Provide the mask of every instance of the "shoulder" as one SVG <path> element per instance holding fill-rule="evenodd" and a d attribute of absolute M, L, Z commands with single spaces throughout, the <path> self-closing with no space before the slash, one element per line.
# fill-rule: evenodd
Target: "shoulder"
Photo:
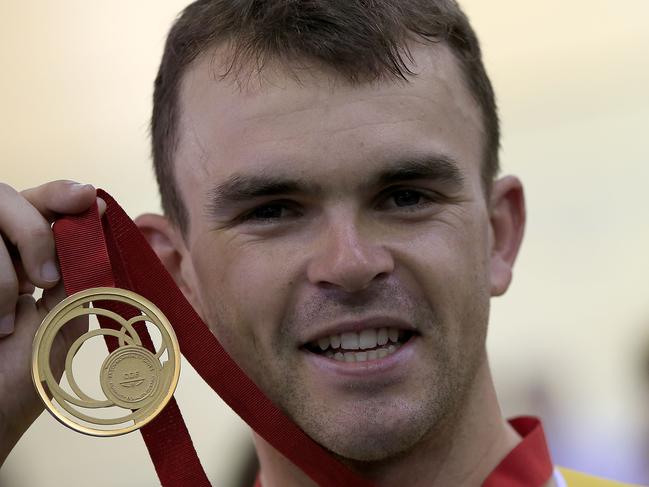
<path fill-rule="evenodd" d="M 633 485 L 599 478 L 588 475 L 560 467 L 559 469 L 566 482 L 566 487 L 634 487 Z"/>

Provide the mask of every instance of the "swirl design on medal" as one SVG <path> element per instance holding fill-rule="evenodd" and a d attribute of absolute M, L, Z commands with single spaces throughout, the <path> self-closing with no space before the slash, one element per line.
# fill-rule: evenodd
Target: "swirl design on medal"
<path fill-rule="evenodd" d="M 99 294 L 92 295 L 91 290 L 74 295 L 61 302 L 45 319 L 35 341 L 34 363 L 37 363 L 37 374 L 41 382 L 45 384 L 52 396 L 52 402 L 44 400 L 51 413 L 66 425 L 84 433 L 105 436 L 117 435 L 137 429 L 154 417 L 170 399 L 178 379 L 179 351 L 173 331 L 162 313 L 152 303 L 133 293 L 119 289 L 99 288 Z M 118 347 L 106 357 L 99 373 L 99 377 L 105 398 L 93 397 L 84 391 L 75 378 L 72 365 L 75 357 L 86 341 L 97 336 L 110 336 L 117 340 Z M 55 378 L 49 360 L 56 335 L 73 319 L 85 315 L 93 315 L 110 320 L 118 326 L 114 328 L 94 328 L 84 333 L 75 340 L 66 353 L 64 374 L 71 392 L 65 391 Z M 162 339 L 158 349 L 151 351 L 145 348 L 135 326 L 140 322 L 153 324 L 159 331 Z M 113 311 L 93 304 L 99 301 L 118 301 L 138 309 L 142 313 L 128 319 Z M 93 416 L 76 408 L 94 409 L 109 408 L 115 406 L 130 412 L 117 417 L 106 418 Z M 90 424 L 90 428 L 77 424 L 54 409 L 53 402 L 73 417 Z M 129 377 L 113 380 L 111 373 L 139 369 Z M 144 385 L 132 399 L 126 392 L 136 389 L 140 385 Z M 110 429 L 110 427 L 130 422 L 134 425 L 124 428 Z M 127 364 L 127 369 L 119 370 L 120 364 Z M 162 361 L 166 351 L 167 360 Z"/>

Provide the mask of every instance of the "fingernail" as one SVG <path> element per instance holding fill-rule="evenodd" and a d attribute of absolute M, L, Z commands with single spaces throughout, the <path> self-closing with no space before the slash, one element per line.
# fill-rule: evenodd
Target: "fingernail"
<path fill-rule="evenodd" d="M 42 265 L 41 270 L 41 277 L 45 280 L 49 282 L 53 282 L 58 281 L 60 277 L 56 264 L 53 261 L 49 260 Z"/>
<path fill-rule="evenodd" d="M 105 212 L 107 208 L 107 205 L 105 201 L 101 198 L 97 197 L 96 201 L 98 208 L 99 215 L 101 218 Z"/>
<path fill-rule="evenodd" d="M 14 332 L 14 314 L 9 314 L 0 319 L 0 337 L 4 337 Z"/>
<path fill-rule="evenodd" d="M 75 183 L 72 185 L 72 189 L 76 191 L 88 190 L 89 189 L 94 189 L 94 186 L 90 184 Z"/>

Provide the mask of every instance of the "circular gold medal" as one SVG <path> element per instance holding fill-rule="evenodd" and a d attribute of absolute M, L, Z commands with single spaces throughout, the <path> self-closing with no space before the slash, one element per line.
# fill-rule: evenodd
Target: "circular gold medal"
<path fill-rule="evenodd" d="M 72 295 L 59 303 L 44 319 L 34 338 L 32 362 L 32 377 L 38 393 L 50 413 L 63 424 L 79 432 L 96 436 L 116 436 L 136 430 L 149 422 L 166 406 L 175 391 L 180 371 L 180 351 L 174 331 L 166 318 L 156 306 L 144 297 L 127 290 L 115 288 L 93 288 Z M 90 339 L 107 335 L 118 345 L 91 374 L 100 385 L 93 394 L 83 389 L 75 376 L 74 357 Z M 92 315 L 101 316 L 112 326 L 80 332 L 77 318 Z M 147 328 L 161 342 L 155 351 L 144 347 L 140 333 Z M 52 368 L 62 367 L 62 353 L 65 354 L 64 371 L 60 382 Z M 67 350 L 63 350 L 61 336 L 66 336 L 69 344 L 71 335 L 77 337 Z M 125 310 L 132 317 L 128 319 L 115 310 Z"/>

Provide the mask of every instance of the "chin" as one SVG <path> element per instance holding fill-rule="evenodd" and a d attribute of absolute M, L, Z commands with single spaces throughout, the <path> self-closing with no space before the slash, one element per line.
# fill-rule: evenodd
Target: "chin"
<path fill-rule="evenodd" d="M 395 404 L 385 407 L 374 405 L 357 406 L 351 411 L 338 410 L 338 414 L 316 424 L 312 422 L 304 426 L 305 431 L 315 440 L 342 460 L 364 463 L 382 461 L 404 455 L 421 444 L 430 432 L 435 430 L 443 416 L 442 404 L 436 400 L 436 404 Z"/>
<path fill-rule="evenodd" d="M 332 446 L 336 449 L 331 451 L 344 462 L 360 463 L 364 464 L 378 462 L 383 462 L 405 455 L 410 451 L 418 446 L 423 437 L 421 431 L 407 434 L 396 435 L 394 434 L 384 434 L 360 439 L 342 439 Z"/>

